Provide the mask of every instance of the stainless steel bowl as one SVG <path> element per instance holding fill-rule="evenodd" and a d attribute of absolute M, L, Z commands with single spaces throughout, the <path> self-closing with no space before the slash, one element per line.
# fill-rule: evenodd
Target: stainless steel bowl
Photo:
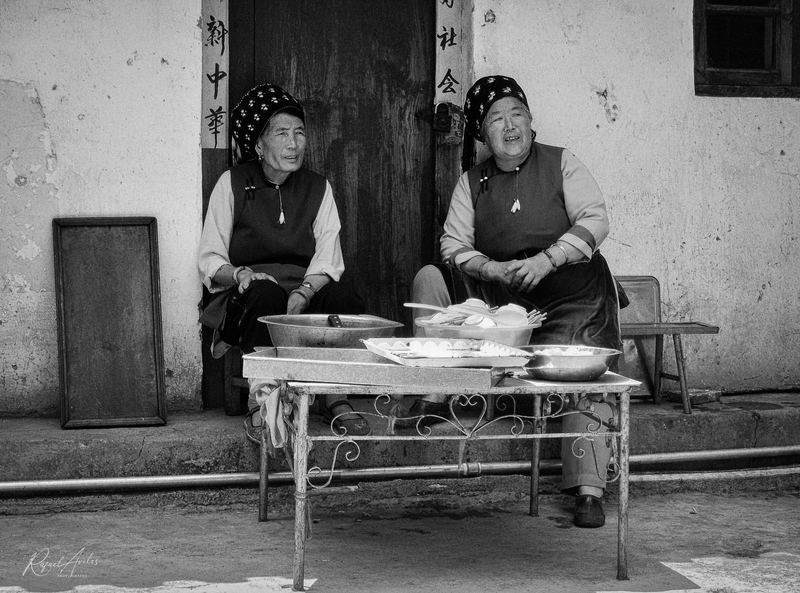
<path fill-rule="evenodd" d="M 259 321 L 267 324 L 273 345 L 279 347 L 357 348 L 364 348 L 362 339 L 392 336 L 397 328 L 404 324 L 371 315 L 355 315 L 302 314 L 298 315 L 276 315 L 259 317 Z M 335 326 L 335 317 L 340 321 L 341 326 Z"/>
<path fill-rule="evenodd" d="M 592 381 L 603 375 L 621 352 L 615 349 L 583 346 L 555 345 L 530 345 L 519 348 L 531 354 L 531 358 L 524 368 L 530 376 L 539 379 L 555 381 Z"/>

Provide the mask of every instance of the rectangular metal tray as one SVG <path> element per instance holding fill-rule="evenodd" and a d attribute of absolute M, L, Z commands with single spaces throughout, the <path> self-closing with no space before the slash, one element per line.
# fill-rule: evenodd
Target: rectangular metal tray
<path fill-rule="evenodd" d="M 487 368 L 423 368 L 400 365 L 366 349 L 310 348 L 283 347 L 260 349 L 256 352 L 243 356 L 243 376 L 250 378 L 268 378 L 304 382 L 337 383 L 360 385 L 376 385 L 418 387 L 424 392 L 429 390 L 436 391 L 446 388 L 452 390 L 491 389 L 500 379 L 503 374 Z"/>
<path fill-rule="evenodd" d="M 417 338 L 409 339 L 387 338 L 371 338 L 363 341 L 368 350 L 404 366 L 421 367 L 442 367 L 465 368 L 472 367 L 487 368 L 524 366 L 530 360 L 530 354 L 522 350 L 488 340 L 468 339 Z"/>

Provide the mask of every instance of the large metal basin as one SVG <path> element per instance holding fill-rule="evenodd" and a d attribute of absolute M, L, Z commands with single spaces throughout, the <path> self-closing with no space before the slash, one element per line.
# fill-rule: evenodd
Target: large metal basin
<path fill-rule="evenodd" d="M 341 327 L 334 326 L 330 314 L 301 314 L 299 315 L 276 315 L 259 317 L 259 321 L 267 324 L 273 345 L 277 347 L 359 348 L 364 348 L 362 339 L 392 336 L 397 328 L 404 324 L 371 315 L 336 315 L 341 323 Z"/>
<path fill-rule="evenodd" d="M 595 347 L 568 345 L 530 345 L 519 348 L 531 354 L 531 360 L 526 364 L 525 369 L 529 375 L 535 378 L 554 381 L 592 381 L 603 375 L 621 351 L 613 349 Z"/>

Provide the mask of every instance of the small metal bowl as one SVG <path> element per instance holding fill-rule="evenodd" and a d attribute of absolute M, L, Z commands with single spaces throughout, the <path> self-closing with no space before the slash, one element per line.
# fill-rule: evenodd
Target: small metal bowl
<path fill-rule="evenodd" d="M 275 315 L 259 317 L 259 321 L 267 324 L 273 345 L 277 347 L 355 348 L 364 348 L 362 339 L 382 337 L 391 337 L 396 329 L 404 324 L 371 315 L 356 315 L 300 314 L 298 315 Z"/>
<path fill-rule="evenodd" d="M 613 349 L 573 345 L 530 345 L 519 348 L 531 354 L 531 358 L 525 367 L 526 372 L 533 378 L 554 381 L 592 381 L 602 376 L 609 368 L 621 351 Z"/>

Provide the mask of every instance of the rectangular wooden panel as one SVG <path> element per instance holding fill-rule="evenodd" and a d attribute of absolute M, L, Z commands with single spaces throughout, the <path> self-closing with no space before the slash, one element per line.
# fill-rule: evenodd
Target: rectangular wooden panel
<path fill-rule="evenodd" d="M 156 219 L 151 217 L 126 218 L 62 218 L 53 220 L 56 290 L 59 343 L 59 363 L 61 394 L 61 423 L 64 428 L 165 424 L 164 373 Z"/>

